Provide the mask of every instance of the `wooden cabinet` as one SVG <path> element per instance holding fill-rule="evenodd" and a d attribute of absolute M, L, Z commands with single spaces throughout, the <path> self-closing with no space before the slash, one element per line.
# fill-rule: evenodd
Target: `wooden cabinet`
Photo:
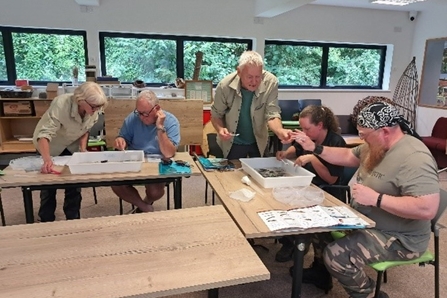
<path fill-rule="evenodd" d="M 0 153 L 10 153 L 31 152 L 35 152 L 36 150 L 32 142 L 32 138 L 35 127 L 43 114 L 49 106 L 51 102 L 51 100 L 32 98 L 0 98 Z M 26 109 L 18 110 L 16 114 L 12 110 L 10 104 L 26 107 L 28 101 L 30 110 L 28 113 Z"/>

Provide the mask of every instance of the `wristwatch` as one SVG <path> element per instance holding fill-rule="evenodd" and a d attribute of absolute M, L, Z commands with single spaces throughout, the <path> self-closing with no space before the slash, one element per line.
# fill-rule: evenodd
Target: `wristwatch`
<path fill-rule="evenodd" d="M 157 129 L 156 127 L 157 131 L 162 131 L 160 132 L 166 133 L 166 129 L 163 125 L 162 127 L 157 127 Z"/>
<path fill-rule="evenodd" d="M 321 145 L 316 145 L 314 149 L 313 154 L 318 155 L 320 155 L 321 154 L 323 150 L 323 146 Z"/>

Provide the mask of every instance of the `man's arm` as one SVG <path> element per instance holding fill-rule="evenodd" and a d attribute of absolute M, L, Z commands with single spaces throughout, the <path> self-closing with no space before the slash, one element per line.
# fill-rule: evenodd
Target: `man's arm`
<path fill-rule="evenodd" d="M 168 118 L 164 111 L 160 109 L 157 113 L 156 127 L 157 131 L 157 135 L 159 148 L 161 152 L 164 157 L 169 158 L 173 157 L 176 153 L 177 147 L 180 141 L 180 124 L 177 118 L 173 115 Z"/>
<path fill-rule="evenodd" d="M 350 167 L 359 167 L 360 161 L 358 157 L 354 154 L 350 148 L 331 147 L 327 146 L 323 146 L 322 153 L 318 155 L 323 159 L 332 164 Z M 297 141 L 296 142 L 302 146 L 304 150 L 314 152 L 316 145 L 304 132 L 296 130 L 293 134 L 293 138 Z"/>
<path fill-rule="evenodd" d="M 157 129 L 157 133 L 159 144 L 160 150 L 163 156 L 167 158 L 170 158 L 174 156 L 176 152 L 176 147 L 171 141 L 168 137 L 166 130 Z"/>
<path fill-rule="evenodd" d="M 354 184 L 352 187 L 352 195 L 359 204 L 367 206 L 376 206 L 390 213 L 403 218 L 422 220 L 429 220 L 433 219 L 437 212 L 440 199 L 439 193 L 437 193 L 419 196 L 398 196 L 398 197 L 386 194 L 381 194 L 368 187 L 361 184 Z M 377 203 L 380 199 L 380 204 Z"/>
<path fill-rule="evenodd" d="M 216 89 L 213 103 L 211 107 L 211 122 L 216 131 L 221 139 L 226 141 L 232 138 L 231 131 L 230 133 L 225 125 L 223 118 L 227 109 L 225 102 L 226 101 L 224 91 L 220 82 L 216 88 Z"/>

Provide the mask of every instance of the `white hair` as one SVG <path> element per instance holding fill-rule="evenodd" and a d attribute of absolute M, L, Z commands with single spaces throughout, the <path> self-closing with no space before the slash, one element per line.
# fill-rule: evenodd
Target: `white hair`
<path fill-rule="evenodd" d="M 263 67 L 264 64 L 262 56 L 258 53 L 254 51 L 245 51 L 240 57 L 238 63 L 239 61 L 239 63 L 238 67 L 241 69 L 246 65 L 259 66 Z"/>

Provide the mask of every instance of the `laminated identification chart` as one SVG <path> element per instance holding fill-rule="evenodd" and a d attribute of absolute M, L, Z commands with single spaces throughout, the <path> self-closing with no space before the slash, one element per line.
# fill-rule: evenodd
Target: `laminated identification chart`
<path fill-rule="evenodd" d="M 302 230 L 312 228 L 336 226 L 339 228 L 343 228 L 347 229 L 352 228 L 364 228 L 368 223 L 359 217 L 348 208 L 343 206 L 331 207 L 324 207 L 316 205 L 311 207 L 286 210 L 275 210 L 259 212 L 257 213 L 271 231 L 287 231 Z"/>

